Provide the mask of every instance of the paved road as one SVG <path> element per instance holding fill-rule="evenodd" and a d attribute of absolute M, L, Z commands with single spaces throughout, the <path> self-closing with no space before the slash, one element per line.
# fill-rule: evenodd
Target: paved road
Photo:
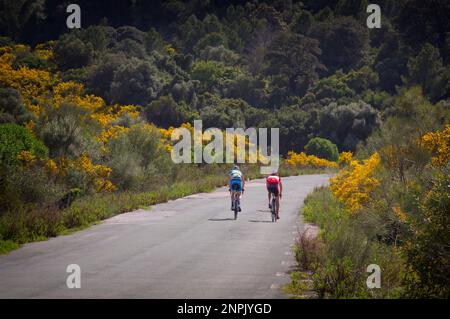
<path fill-rule="evenodd" d="M 116 216 L 90 228 L 70 235 L 57 237 L 47 241 L 28 244 L 20 249 L 0 257 L 0 298 L 285 298 L 279 288 L 290 279 L 288 273 L 296 264 L 290 250 L 299 227 L 303 227 L 298 222 L 298 211 L 305 197 L 314 187 L 327 183 L 328 175 L 308 175 L 283 179 L 284 191 L 279 222 L 272 224 L 263 180 L 257 180 L 247 183 L 246 191 L 241 201 L 243 210 L 236 221 L 232 219 L 229 203 L 229 196 L 225 186 L 211 193 L 197 194 L 166 203 L 153 206 L 150 210 L 140 210 Z M 68 289 L 66 285 L 66 267 L 70 264 L 78 264 L 81 268 L 81 289 Z"/>

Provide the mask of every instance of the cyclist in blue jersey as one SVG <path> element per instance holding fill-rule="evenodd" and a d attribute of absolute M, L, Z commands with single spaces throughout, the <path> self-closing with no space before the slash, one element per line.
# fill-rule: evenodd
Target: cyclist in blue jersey
<path fill-rule="evenodd" d="M 235 166 L 229 171 L 228 178 L 228 180 L 229 188 L 231 196 L 231 210 L 234 210 L 234 200 L 233 200 L 236 193 L 240 196 L 240 194 L 244 192 L 245 180 L 245 179 L 240 169 L 237 165 L 233 165 Z M 241 209 L 239 206 L 239 211 L 241 211 Z"/>

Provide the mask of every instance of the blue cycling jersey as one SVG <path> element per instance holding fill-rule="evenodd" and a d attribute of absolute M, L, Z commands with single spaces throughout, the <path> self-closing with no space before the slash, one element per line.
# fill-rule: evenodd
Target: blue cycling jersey
<path fill-rule="evenodd" d="M 229 172 L 230 180 L 242 180 L 242 175 L 243 175 L 241 171 L 237 169 L 231 169 Z"/>

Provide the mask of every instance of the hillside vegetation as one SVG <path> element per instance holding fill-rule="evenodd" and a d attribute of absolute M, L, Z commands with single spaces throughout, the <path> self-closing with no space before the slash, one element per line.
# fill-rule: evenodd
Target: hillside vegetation
<path fill-rule="evenodd" d="M 110 1 L 77 1 L 82 11 L 82 29 L 67 30 L 65 6 L 54 0 L 19 1 L 1 1 L 0 25 L 0 252 L 16 248 L 19 244 L 52 236 L 85 226 L 118 213 L 196 192 L 210 190 L 225 183 L 226 165 L 187 164 L 175 165 L 169 156 L 174 142 L 169 139 L 174 128 L 182 126 L 192 131 L 193 119 L 203 119 L 203 128 L 216 127 L 222 130 L 233 127 L 280 128 L 280 150 L 283 157 L 281 173 L 296 174 L 322 169 L 340 169 L 328 188 L 319 190 L 308 198 L 303 216 L 323 229 L 315 243 L 299 242 L 298 256 L 303 268 L 313 272 L 314 288 L 320 297 L 449 297 L 449 186 L 450 3 L 436 0 L 380 0 L 382 28 L 370 30 L 366 25 L 368 0 L 298 1 L 123 1 L 111 6 Z M 380 264 L 384 280 L 382 288 L 369 291 L 365 286 L 366 268 L 371 263 Z M 257 165 L 244 165 L 247 177 L 259 177 Z"/>

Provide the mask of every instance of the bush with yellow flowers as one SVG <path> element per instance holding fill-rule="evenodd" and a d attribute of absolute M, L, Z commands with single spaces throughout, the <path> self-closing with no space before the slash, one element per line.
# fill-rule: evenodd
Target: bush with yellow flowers
<path fill-rule="evenodd" d="M 72 171 L 81 172 L 87 177 L 87 186 L 93 186 L 95 191 L 98 192 L 106 191 L 109 192 L 113 191 L 117 188 L 113 184 L 109 179 L 109 177 L 112 171 L 109 167 L 99 164 L 94 164 L 91 159 L 87 154 L 83 154 L 78 157 L 74 159 L 67 159 L 63 157 L 59 159 L 60 163 L 60 175 L 65 176 Z"/>
<path fill-rule="evenodd" d="M 352 213 L 362 208 L 363 204 L 369 200 L 371 191 L 381 183 L 374 175 L 376 169 L 380 163 L 380 156 L 376 151 L 371 157 L 361 162 L 357 160 L 352 160 L 349 165 L 349 167 L 342 170 L 334 177 L 330 178 L 330 188 L 334 196 L 343 203 L 349 212 Z"/>
<path fill-rule="evenodd" d="M 441 166 L 446 165 L 450 158 L 450 125 L 446 125 L 444 129 L 440 131 L 430 132 L 422 136 L 421 141 L 420 140 L 422 146 L 433 154 L 432 160 L 432 164 L 437 166 Z"/>
<path fill-rule="evenodd" d="M 304 152 L 296 153 L 293 151 L 289 151 L 287 159 L 286 158 L 285 163 L 293 167 L 308 168 L 338 168 L 338 163 L 330 161 L 325 159 L 319 158 L 313 155 L 306 155 Z"/>
<path fill-rule="evenodd" d="M 350 163 L 353 158 L 353 153 L 350 151 L 344 151 L 339 154 L 338 163 L 342 165 L 345 165 Z"/>
<path fill-rule="evenodd" d="M 234 155 L 238 154 L 238 149 L 245 148 L 245 162 L 255 163 L 257 162 L 266 164 L 268 160 L 260 151 L 256 144 L 251 143 L 249 137 L 238 132 L 234 132 L 234 135 L 227 136 L 227 132 L 221 130 L 223 145 L 222 153 L 216 155 L 219 157 L 224 155 L 226 151 L 226 144 L 227 138 L 232 141 L 232 146 L 231 151 Z M 172 141 L 171 137 L 175 129 L 174 127 L 169 127 L 168 129 L 160 128 L 158 129 L 161 134 L 161 141 L 164 145 L 166 149 L 170 153 L 173 148 L 173 144 L 178 141 Z M 212 131 L 203 131 L 202 134 L 202 147 L 204 147 L 208 144 L 213 140 L 213 135 Z M 189 123 L 184 123 L 179 128 L 184 128 L 189 130 L 191 134 L 192 139 L 194 135 L 194 127 Z"/>

